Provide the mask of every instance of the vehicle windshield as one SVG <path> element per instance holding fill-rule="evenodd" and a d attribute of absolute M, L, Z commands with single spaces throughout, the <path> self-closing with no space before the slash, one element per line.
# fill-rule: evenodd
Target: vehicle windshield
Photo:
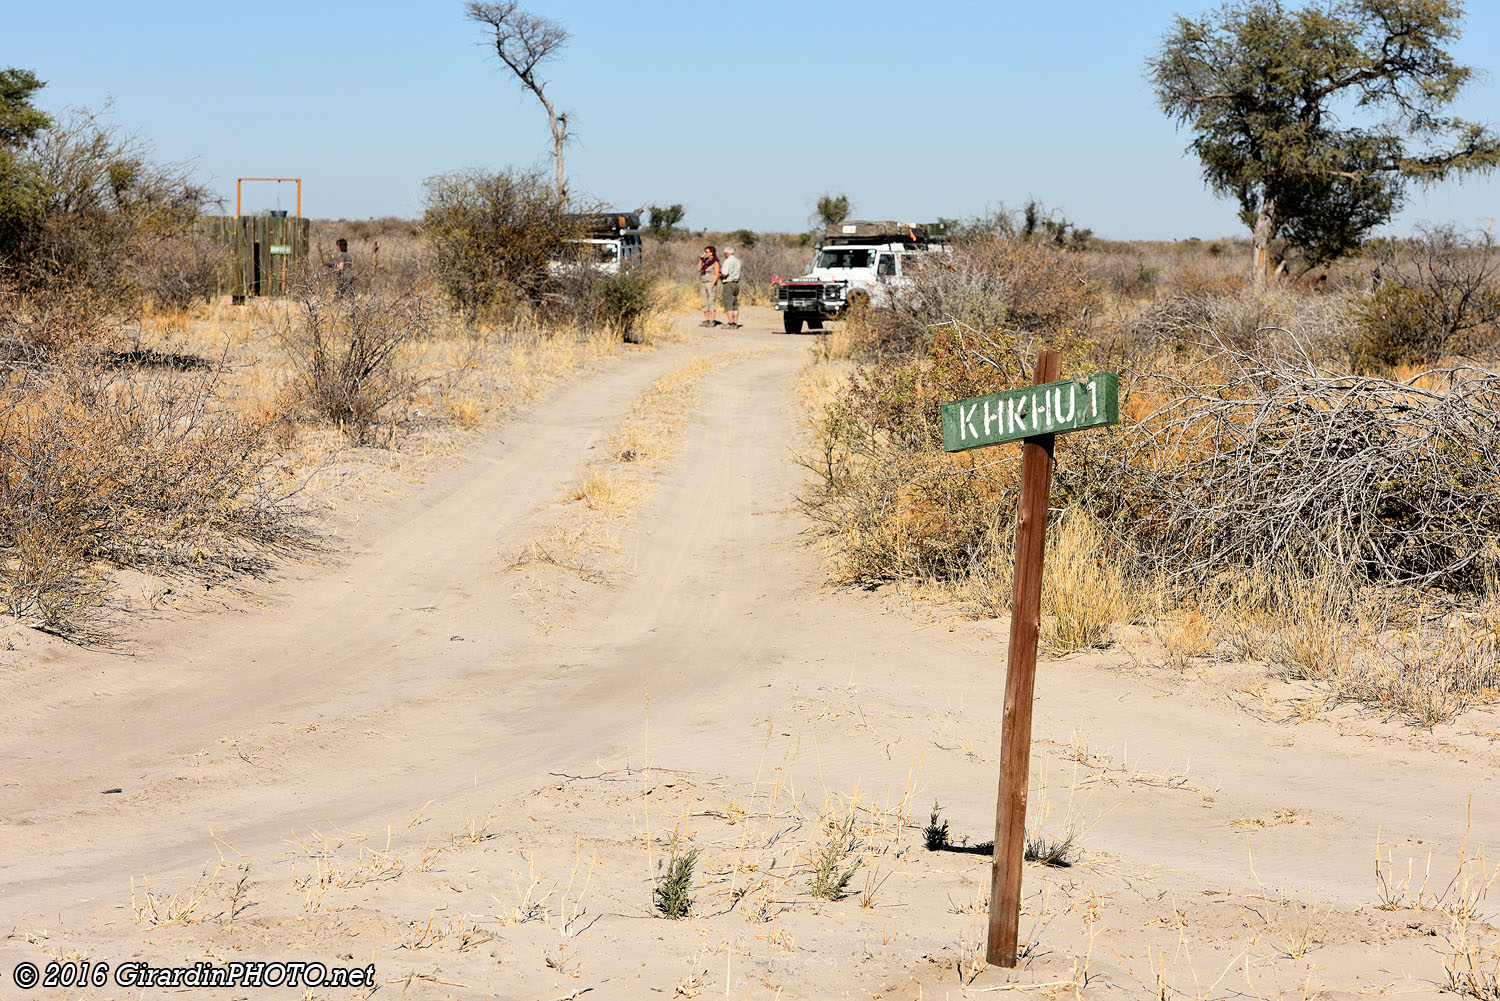
<path fill-rule="evenodd" d="M 618 245 L 612 242 L 605 242 L 579 241 L 568 241 L 571 246 L 567 252 L 567 257 L 587 262 L 612 263 L 616 261 L 618 256 Z"/>
<path fill-rule="evenodd" d="M 868 268 L 873 264 L 874 251 L 867 249 L 835 247 L 820 251 L 816 263 L 817 268 Z"/>

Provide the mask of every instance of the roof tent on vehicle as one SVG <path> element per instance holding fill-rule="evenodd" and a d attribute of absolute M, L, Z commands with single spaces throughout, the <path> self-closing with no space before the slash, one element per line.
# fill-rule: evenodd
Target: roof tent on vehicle
<path fill-rule="evenodd" d="M 590 238 L 618 237 L 623 232 L 640 230 L 640 220 L 638 212 L 596 212 L 572 214 L 566 217 L 569 221 L 578 225 L 579 229 Z"/>
<path fill-rule="evenodd" d="M 925 225 L 888 220 L 874 221 L 847 221 L 830 227 L 822 242 L 825 246 L 843 244 L 874 244 L 895 243 L 926 244 L 930 239 Z"/>

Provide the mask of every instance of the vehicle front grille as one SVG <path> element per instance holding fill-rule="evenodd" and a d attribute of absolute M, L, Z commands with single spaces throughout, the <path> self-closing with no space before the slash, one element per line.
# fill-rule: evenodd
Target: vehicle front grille
<path fill-rule="evenodd" d="M 792 302 L 814 304 L 821 299 L 841 298 L 841 286 L 835 283 L 802 282 L 804 283 L 785 283 L 775 286 L 775 297 L 777 301 L 788 303 Z"/>

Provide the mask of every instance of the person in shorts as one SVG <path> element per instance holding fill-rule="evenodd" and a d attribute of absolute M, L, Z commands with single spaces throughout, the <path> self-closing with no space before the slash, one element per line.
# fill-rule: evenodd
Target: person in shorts
<path fill-rule="evenodd" d="M 700 280 L 704 318 L 700 326 L 709 327 L 717 325 L 714 287 L 719 283 L 721 274 L 719 260 L 714 246 L 706 245 L 698 262 L 698 272 Z"/>
<path fill-rule="evenodd" d="M 742 263 L 732 248 L 726 247 L 721 265 L 721 294 L 722 306 L 726 314 L 726 325 L 731 328 L 739 328 L 739 294 Z"/>

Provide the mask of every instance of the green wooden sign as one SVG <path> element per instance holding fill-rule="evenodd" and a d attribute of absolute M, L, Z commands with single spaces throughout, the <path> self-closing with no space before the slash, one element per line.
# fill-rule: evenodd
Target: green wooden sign
<path fill-rule="evenodd" d="M 959 451 L 1042 435 L 1063 433 L 1118 422 L 1118 376 L 1114 373 L 1101 372 L 1082 379 L 1056 381 L 954 402 L 942 403 L 941 410 L 945 451 Z"/>
<path fill-rule="evenodd" d="M 288 255 L 292 254 L 292 247 L 289 245 L 279 245 L 273 244 L 268 248 L 271 255 Z"/>

